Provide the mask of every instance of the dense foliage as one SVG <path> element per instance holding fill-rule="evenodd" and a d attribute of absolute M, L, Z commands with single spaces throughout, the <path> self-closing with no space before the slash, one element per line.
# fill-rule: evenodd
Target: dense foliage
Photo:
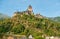
<path fill-rule="evenodd" d="M 35 37 L 37 39 L 43 39 L 42 36 L 42 35 L 45 36 L 60 36 L 60 32 L 59 34 L 60 30 L 60 23 L 55 22 L 45 18 L 39 18 L 34 16 L 36 15 L 32 14 L 30 14 L 26 15 L 28 14 L 24 14 L 20 15 L 22 14 L 16 14 L 18 15 L 11 17 L 13 18 L 1 20 L 0 23 L 0 34 L 7 34 L 7 32 L 14 34 L 18 34 L 25 35 L 27 36 L 31 34 L 31 36 L 32 34 L 34 38 Z"/>

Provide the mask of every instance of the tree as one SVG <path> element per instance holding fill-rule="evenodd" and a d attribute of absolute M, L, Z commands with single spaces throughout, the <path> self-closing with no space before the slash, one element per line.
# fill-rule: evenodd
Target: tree
<path fill-rule="evenodd" d="M 17 34 L 23 32 L 24 32 L 25 28 L 24 25 L 20 24 L 18 25 L 13 27 L 11 31 L 15 33 L 13 34 Z"/>

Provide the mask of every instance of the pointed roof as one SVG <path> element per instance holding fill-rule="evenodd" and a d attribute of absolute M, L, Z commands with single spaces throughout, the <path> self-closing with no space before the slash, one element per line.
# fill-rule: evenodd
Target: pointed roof
<path fill-rule="evenodd" d="M 32 9 L 32 6 L 30 5 L 27 7 Z"/>
<path fill-rule="evenodd" d="M 32 12 L 33 10 L 31 5 L 29 5 L 27 9 L 27 11 L 28 11 Z"/>

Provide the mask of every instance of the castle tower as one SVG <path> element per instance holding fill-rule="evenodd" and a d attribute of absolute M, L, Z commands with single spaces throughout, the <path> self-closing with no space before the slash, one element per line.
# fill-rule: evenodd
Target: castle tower
<path fill-rule="evenodd" d="M 27 10 L 30 15 L 33 11 L 32 7 L 33 6 L 29 5 Z"/>
<path fill-rule="evenodd" d="M 28 7 L 28 11 L 32 11 L 30 12 L 34 11 L 32 10 L 32 6 L 30 4 Z"/>

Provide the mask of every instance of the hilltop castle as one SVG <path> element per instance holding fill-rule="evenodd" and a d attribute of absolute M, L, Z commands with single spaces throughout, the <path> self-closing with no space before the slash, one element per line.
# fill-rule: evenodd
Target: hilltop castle
<path fill-rule="evenodd" d="M 20 11 L 15 12 L 13 16 L 16 16 L 18 14 L 25 14 L 23 13 L 28 14 L 32 14 L 33 12 L 32 6 L 30 5 L 29 5 L 26 11 L 18 12 Z"/>
<path fill-rule="evenodd" d="M 27 11 L 18 12 L 20 11 L 15 12 L 13 16 L 16 16 L 17 14 L 21 16 L 23 15 L 21 14 L 24 14 L 29 15 L 34 13 L 31 5 L 29 5 L 27 9 L 25 10 Z M 39 14 L 36 14 L 35 17 L 39 18 L 43 18 L 43 16 Z"/>

